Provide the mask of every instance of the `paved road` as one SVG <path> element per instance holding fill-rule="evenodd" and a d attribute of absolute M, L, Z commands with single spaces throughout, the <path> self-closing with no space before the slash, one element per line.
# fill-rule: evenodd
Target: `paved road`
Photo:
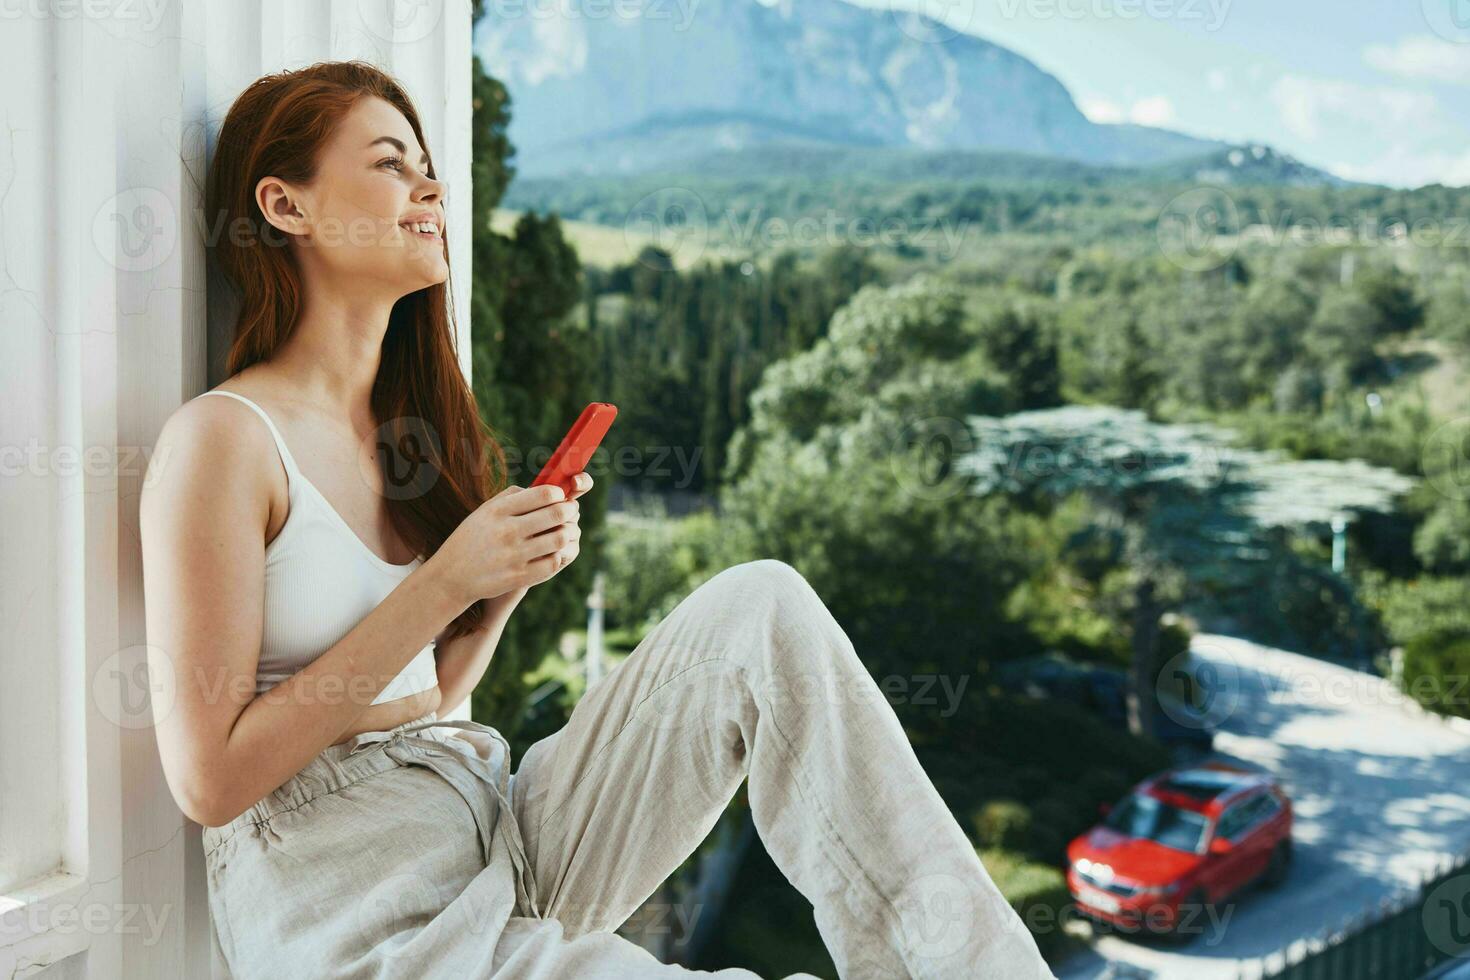
<path fill-rule="evenodd" d="M 1157 942 L 1112 933 L 1099 935 L 1091 948 L 1057 968 L 1059 978 L 1154 977 L 1211 980 L 1253 973 L 1258 961 L 1411 887 L 1437 865 L 1470 846 L 1470 726 L 1449 724 L 1415 711 L 1381 679 L 1304 656 L 1224 636 L 1202 635 L 1195 640 L 1194 656 L 1214 670 L 1219 724 L 1215 756 L 1271 771 L 1281 778 L 1295 805 L 1294 863 L 1289 880 L 1277 892 L 1251 889 L 1224 905 L 1219 920 L 1177 951 Z"/>

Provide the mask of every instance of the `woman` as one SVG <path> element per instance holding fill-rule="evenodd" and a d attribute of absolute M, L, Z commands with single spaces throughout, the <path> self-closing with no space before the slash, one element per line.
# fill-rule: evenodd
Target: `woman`
<path fill-rule="evenodd" d="M 702 841 L 747 774 L 754 820 L 775 862 L 808 899 L 842 977 L 1051 977 L 1032 938 L 996 888 L 915 758 L 896 718 L 820 598 L 791 565 L 768 559 L 728 567 L 694 591 L 578 704 L 565 728 L 529 747 L 512 775 L 509 746 L 493 727 L 439 717 L 463 703 L 483 673 L 515 605 L 578 556 L 578 498 L 593 486 L 585 472 L 568 501 L 554 488 L 491 487 L 482 461 L 501 448 L 483 432 L 450 339 L 442 182 L 436 179 L 415 109 L 397 83 L 365 63 L 327 63 L 259 79 L 236 100 L 220 131 L 206 192 L 214 258 L 242 301 L 225 384 L 183 405 L 163 427 L 141 504 L 148 628 L 155 676 L 172 676 L 176 695 L 155 723 L 167 783 L 184 813 L 202 825 L 216 948 L 237 977 L 635 977 L 689 974 L 612 933 Z"/>

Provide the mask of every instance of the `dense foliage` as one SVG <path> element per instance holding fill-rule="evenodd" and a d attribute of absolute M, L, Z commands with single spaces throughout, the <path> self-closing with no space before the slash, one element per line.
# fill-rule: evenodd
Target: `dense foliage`
<path fill-rule="evenodd" d="M 684 273 L 676 272 L 668 252 L 649 246 L 630 262 L 608 270 L 588 269 L 585 307 L 588 331 L 600 349 L 598 385 L 604 399 L 618 405 L 617 440 L 620 448 L 637 450 L 620 476 L 633 479 L 644 489 L 703 491 L 713 488 L 723 464 L 724 450 L 734 430 L 747 419 L 747 401 L 767 365 L 807 349 L 826 329 L 833 312 L 876 274 L 860 249 L 830 251 L 807 268 L 789 251 L 761 264 L 729 261 L 703 263 Z"/>
<path fill-rule="evenodd" d="M 1156 678 L 1160 657 L 1188 645 L 1186 631 L 1160 615 L 1184 610 L 1209 626 L 1387 671 L 1430 710 L 1470 716 L 1470 426 L 1470 192 L 1445 188 L 1197 186 L 1177 173 L 1120 173 L 1007 159 L 908 170 L 906 161 L 845 161 L 822 170 L 731 168 L 638 177 L 509 182 L 503 89 L 477 77 L 476 215 L 501 204 L 528 209 L 509 236 L 476 229 L 473 350 L 477 396 L 496 430 L 552 444 L 587 400 L 612 400 L 621 410 L 583 512 L 584 558 L 518 610 L 476 697 L 477 713 L 509 732 L 543 735 L 562 724 L 580 689 L 572 666 L 550 654 L 563 630 L 578 627 L 592 570 L 605 568 L 610 633 L 633 644 L 693 588 L 726 565 L 763 556 L 788 560 L 813 584 L 886 691 L 926 770 L 1016 907 L 1063 906 L 1062 849 L 1110 800 L 1170 759 L 1155 739 L 1109 726 L 1080 706 L 1017 696 L 1001 687 L 999 668 L 1051 652 Z M 742 867 L 718 934 L 697 965 L 833 975 L 804 905 L 758 846 Z M 585 269 L 567 241 L 573 221 L 631 230 L 649 199 L 676 189 L 695 250 L 649 243 L 628 260 Z M 718 499 L 718 511 L 601 525 L 607 493 L 622 482 L 655 491 L 698 491 Z M 770 232 L 804 217 L 833 221 L 838 241 L 794 242 Z M 567 691 L 525 711 L 528 687 L 560 674 Z M 870 241 L 853 229 L 886 226 L 899 234 Z M 1049 953 L 1066 942 L 1055 928 L 1037 936 Z M 943 680 L 928 698 L 915 696 L 924 677 Z"/>
<path fill-rule="evenodd" d="M 523 215 L 510 237 L 491 231 L 489 216 L 515 173 L 507 159 L 514 153 L 505 136 L 510 100 L 502 84 L 486 74 L 477 57 L 474 62 L 472 213 L 480 217 L 472 225 L 472 280 L 470 289 L 472 385 L 481 414 L 505 449 L 510 472 L 496 475 L 498 482 L 527 486 L 584 405 L 594 398 L 592 353 L 562 326 L 580 298 L 580 263 L 556 216 Z M 514 737 L 524 718 L 529 686 L 523 676 L 537 665 L 571 623 L 580 620 L 593 574 L 593 561 L 578 562 L 527 595 L 508 622 L 485 678 L 471 696 L 474 716 L 489 719 L 509 737 Z M 592 553 L 606 512 L 605 496 L 592 495 L 581 507 L 585 550 Z"/>

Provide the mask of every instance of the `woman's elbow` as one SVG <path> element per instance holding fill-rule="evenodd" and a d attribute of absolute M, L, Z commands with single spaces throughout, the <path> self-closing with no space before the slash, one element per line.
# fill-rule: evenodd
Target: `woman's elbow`
<path fill-rule="evenodd" d="M 459 708 L 468 698 L 468 692 L 446 691 L 441 685 L 434 689 L 435 695 L 433 706 L 427 710 L 435 711 L 436 717 L 442 719 Z"/>
<path fill-rule="evenodd" d="M 181 785 L 173 790 L 174 800 L 187 819 L 206 827 L 218 827 L 226 825 L 243 811 L 244 807 L 235 805 L 215 780 L 196 774 L 182 781 Z"/>
<path fill-rule="evenodd" d="M 174 794 L 176 804 L 186 818 L 204 827 L 216 827 L 228 822 L 228 818 L 223 818 L 223 808 L 216 805 L 214 801 L 200 793 L 190 793 L 188 794 Z"/>

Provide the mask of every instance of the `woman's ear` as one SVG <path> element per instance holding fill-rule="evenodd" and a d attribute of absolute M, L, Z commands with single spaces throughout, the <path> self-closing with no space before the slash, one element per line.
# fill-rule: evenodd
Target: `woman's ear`
<path fill-rule="evenodd" d="M 255 200 L 263 216 L 274 228 L 291 235 L 303 235 L 309 230 L 309 223 L 298 201 L 300 195 L 294 188 L 277 178 L 267 175 L 258 181 L 255 191 Z"/>

